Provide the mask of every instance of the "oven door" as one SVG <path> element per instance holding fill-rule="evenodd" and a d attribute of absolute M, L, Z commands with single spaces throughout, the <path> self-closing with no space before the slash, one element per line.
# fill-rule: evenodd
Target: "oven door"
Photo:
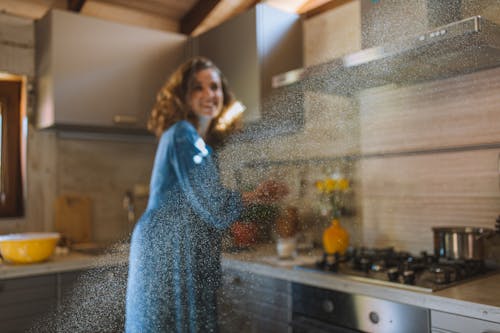
<path fill-rule="evenodd" d="M 292 283 L 292 321 L 290 325 L 294 328 L 292 332 L 337 332 L 341 333 L 346 332 L 398 333 L 430 333 L 430 323 L 429 310 L 414 306 L 385 300 L 372 297 L 333 290 L 328 290 L 316 287 Z"/>
<path fill-rule="evenodd" d="M 361 331 L 354 330 L 329 323 L 327 323 L 314 319 L 301 316 L 295 316 L 290 324 L 293 333 L 360 333 Z"/>

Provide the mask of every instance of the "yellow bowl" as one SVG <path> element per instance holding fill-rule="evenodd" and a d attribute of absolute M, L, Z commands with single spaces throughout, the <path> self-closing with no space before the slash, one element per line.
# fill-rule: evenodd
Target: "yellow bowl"
<path fill-rule="evenodd" d="M 13 263 L 26 264 L 40 262 L 49 258 L 53 253 L 60 237 L 59 233 L 38 232 L 36 233 L 24 233 L 4 235 L 0 236 L 0 252 L 4 260 Z"/>

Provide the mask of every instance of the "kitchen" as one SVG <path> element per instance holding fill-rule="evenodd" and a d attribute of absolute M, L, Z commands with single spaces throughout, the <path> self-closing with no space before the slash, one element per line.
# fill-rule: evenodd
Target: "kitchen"
<path fill-rule="evenodd" d="M 500 210 L 498 125 L 498 69 L 493 67 L 479 71 L 467 71 L 447 77 L 405 84 L 374 85 L 358 92 L 355 98 L 348 94 L 308 92 L 304 100 L 303 126 L 293 132 L 232 145 L 225 151 L 225 173 L 229 186 L 235 187 L 258 174 L 266 173 L 285 179 L 293 191 L 284 204 L 298 206 L 304 223 L 314 238 L 319 239 L 326 223 L 314 221 L 318 194 L 314 192 L 314 181 L 324 176 L 325 167 L 333 169 L 346 157 L 366 156 L 339 166 L 352 180 L 354 196 L 354 214 L 342 218 L 342 224 L 349 230 L 353 246 L 382 247 L 393 246 L 398 250 L 416 253 L 433 251 L 432 227 L 452 225 L 492 228 Z M 111 243 L 124 239 L 131 228 L 121 202 L 127 190 L 133 191 L 136 214 L 145 206 L 146 197 L 140 186 L 148 183 L 155 147 L 154 140 L 120 135 L 109 138 L 104 135 L 36 129 L 29 123 L 27 146 L 27 202 L 25 218 L 1 219 L 0 233 L 54 230 L 54 202 L 58 196 L 69 193 L 85 194 L 92 199 L 92 240 L 99 243 Z M 370 6 L 391 4 L 383 1 L 349 1 L 303 21 L 303 67 L 313 66 L 368 48 L 428 30 L 424 1 L 392 7 L 375 19 L 368 14 Z M 263 265 L 256 251 L 226 254 L 223 264 L 229 271 L 226 281 L 230 284 L 266 285 L 255 282 L 263 277 L 294 282 L 312 281 L 315 286 L 346 291 L 444 312 L 430 314 L 432 318 L 442 315 L 447 323 L 457 320 L 454 316 L 500 323 L 498 297 L 492 301 L 460 299 L 458 287 L 423 296 L 398 289 L 357 282 L 339 282 L 326 275 Z M 3 71 L 35 77 L 34 30 L 33 22 L 1 14 L 9 29 L 15 25 L 14 39 L 16 47 L 7 48 L 3 43 L 0 58 Z M 474 1 L 463 1 L 463 18 L 479 14 L 491 20 L 498 20 L 498 3 L 486 0 L 478 13 L 472 11 Z M 496 289 L 495 281 L 481 279 L 462 288 L 478 294 L 478 300 Z M 499 253 L 498 241 L 489 241 L 488 260 L 498 263 Z M 38 274 L 50 271 L 50 261 L 36 268 Z M 67 271 L 83 268 L 76 260 L 67 264 Z M 460 327 L 433 327 L 433 331 L 457 331 Z M 288 300 L 290 291 L 286 288 L 278 294 Z M 281 303 L 282 316 L 288 316 L 286 305 Z M 13 277 L 7 269 L 1 279 Z M 16 271 L 31 271 L 27 266 Z M 246 289 L 233 287 L 238 292 Z M 28 115 L 36 110 L 28 109 Z"/>

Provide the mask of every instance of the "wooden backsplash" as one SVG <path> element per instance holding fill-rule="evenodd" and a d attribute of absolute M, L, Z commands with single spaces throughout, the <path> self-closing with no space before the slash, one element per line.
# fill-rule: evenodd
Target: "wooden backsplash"
<path fill-rule="evenodd" d="M 360 158 L 359 178 L 361 182 L 362 230 L 365 245 L 382 246 L 392 245 L 411 251 L 432 250 L 432 226 L 452 225 L 486 227 L 493 228 L 496 217 L 500 214 L 499 160 L 500 156 L 500 67 L 453 78 L 407 87 L 397 87 L 389 86 L 365 91 L 360 94 L 360 117 L 361 153 L 368 157 Z"/>
<path fill-rule="evenodd" d="M 364 91 L 360 94 L 361 126 L 361 148 L 363 153 L 376 153 L 406 151 L 424 150 L 448 147 L 457 147 L 495 143 L 500 143 L 500 68 L 437 81 L 400 88 L 389 86 Z"/>

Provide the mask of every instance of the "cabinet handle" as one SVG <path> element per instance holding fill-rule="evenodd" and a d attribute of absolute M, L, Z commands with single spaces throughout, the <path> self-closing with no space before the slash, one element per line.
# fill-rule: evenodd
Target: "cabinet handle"
<path fill-rule="evenodd" d="M 113 118 L 113 122 L 116 124 L 126 125 L 130 125 L 137 124 L 138 120 L 136 116 L 128 115 L 114 115 Z"/>

